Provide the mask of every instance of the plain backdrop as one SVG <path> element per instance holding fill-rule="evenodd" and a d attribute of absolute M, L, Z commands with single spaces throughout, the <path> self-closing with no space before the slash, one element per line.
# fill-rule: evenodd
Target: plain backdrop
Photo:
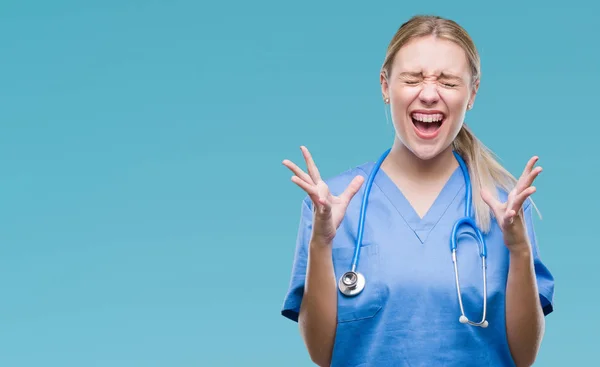
<path fill-rule="evenodd" d="M 303 165 L 299 145 L 309 146 L 325 178 L 376 158 L 393 142 L 393 128 L 386 119 L 379 86 L 379 71 L 388 43 L 399 26 L 415 14 L 438 14 L 458 21 L 473 36 L 482 57 L 482 83 L 476 103 L 466 119 L 479 138 L 499 155 L 506 167 L 518 176 L 530 156 L 538 154 L 544 171 L 537 181 L 535 198 L 544 218 L 535 222 L 542 257 L 556 278 L 555 312 L 547 318 L 547 329 L 537 366 L 588 366 L 597 357 L 599 317 L 594 308 L 598 301 L 598 193 L 598 121 L 599 87 L 598 7 L 582 1 L 554 2 L 518 2 L 282 1 L 95 0 L 2 1 L 0 9 L 0 365 L 8 367 L 311 366 L 296 325 L 279 315 L 288 285 L 303 192 L 290 181 L 290 172 L 280 164 L 285 157 Z"/>

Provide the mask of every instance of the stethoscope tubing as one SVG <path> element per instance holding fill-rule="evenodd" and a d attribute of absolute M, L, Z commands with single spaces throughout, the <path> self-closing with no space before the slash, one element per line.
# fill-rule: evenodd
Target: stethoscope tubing
<path fill-rule="evenodd" d="M 485 328 L 489 325 L 486 320 L 487 302 L 487 281 L 486 270 L 487 246 L 484 238 L 481 232 L 478 228 L 472 216 L 472 190 L 470 177 L 467 166 L 461 156 L 455 150 L 453 153 L 458 162 L 464 177 L 465 183 L 465 204 L 464 217 L 455 222 L 453 226 L 450 238 L 450 247 L 454 269 L 456 286 L 461 314 L 459 321 L 462 323 Z M 474 238 L 478 244 L 478 251 L 482 261 L 483 285 L 483 311 L 482 320 L 479 322 L 470 321 L 465 315 L 460 288 L 457 261 L 457 239 L 459 235 L 458 231 L 461 226 L 471 227 L 475 233 L 465 232 L 464 234 Z M 364 232 L 364 225 L 369 197 L 375 176 L 384 160 L 388 155 L 392 148 L 385 151 L 376 162 L 372 171 L 367 180 L 365 187 L 360 210 L 356 243 L 350 271 L 345 273 L 339 280 L 340 291 L 346 295 L 350 296 L 354 296 L 360 293 L 364 287 L 365 283 L 364 275 L 356 271 L 361 249 Z"/>
<path fill-rule="evenodd" d="M 385 158 L 386 158 L 391 150 L 391 147 L 383 153 L 375 164 L 372 174 L 368 178 L 366 183 L 361 205 L 360 213 L 359 217 L 358 230 L 357 237 L 355 245 L 355 250 L 352 261 L 351 266 L 351 271 L 354 272 L 356 271 L 357 265 L 361 250 L 364 230 L 364 225 L 367 207 L 368 203 L 368 199 L 375 176 Z"/>

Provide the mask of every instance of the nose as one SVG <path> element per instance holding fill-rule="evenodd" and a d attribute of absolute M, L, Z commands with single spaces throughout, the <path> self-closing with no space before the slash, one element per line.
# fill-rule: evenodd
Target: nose
<path fill-rule="evenodd" d="M 435 83 L 426 83 L 428 82 L 424 83 L 420 93 L 419 97 L 422 103 L 426 105 L 432 105 L 438 102 L 439 98 L 439 95 Z"/>

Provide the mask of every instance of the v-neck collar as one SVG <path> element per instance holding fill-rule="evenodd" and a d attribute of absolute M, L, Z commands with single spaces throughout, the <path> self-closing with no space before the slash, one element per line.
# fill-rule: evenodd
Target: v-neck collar
<path fill-rule="evenodd" d="M 422 244 L 427 240 L 429 234 L 438 222 L 464 186 L 464 178 L 459 165 L 455 170 L 444 185 L 442 189 L 422 219 L 402 192 L 385 172 L 381 168 L 376 174 L 373 184 L 377 186 L 387 198 L 407 224 L 415 234 Z M 373 169 L 374 165 L 370 167 Z"/>

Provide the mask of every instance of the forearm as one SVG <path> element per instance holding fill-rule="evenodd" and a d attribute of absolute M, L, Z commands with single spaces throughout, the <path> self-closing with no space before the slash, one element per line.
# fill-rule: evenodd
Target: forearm
<path fill-rule="evenodd" d="M 510 256 L 510 261 L 506 295 L 506 323 L 508 343 L 512 355 L 517 367 L 530 366 L 534 363 L 539 349 L 544 331 L 544 317 L 539 298 L 531 249 L 524 251 L 511 251 Z"/>
<path fill-rule="evenodd" d="M 299 326 L 309 354 L 314 363 L 320 366 L 329 366 L 331 359 L 337 324 L 337 288 L 332 259 L 331 244 L 322 244 L 311 242 L 309 249 L 306 280 L 299 318 Z"/>

